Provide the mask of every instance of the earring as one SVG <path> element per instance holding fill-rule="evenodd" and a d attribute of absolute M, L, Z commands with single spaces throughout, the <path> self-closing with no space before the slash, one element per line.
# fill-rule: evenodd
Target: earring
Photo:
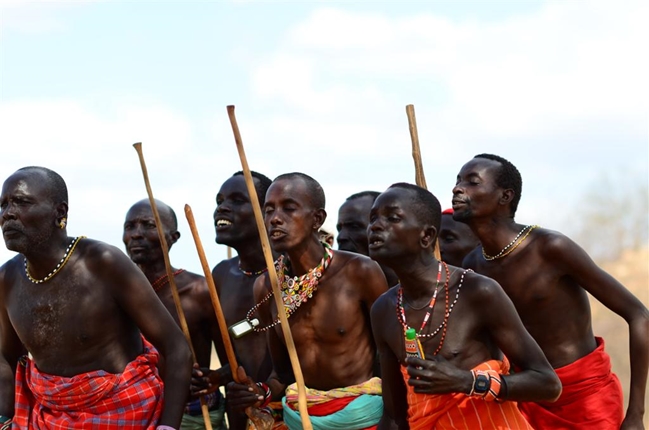
<path fill-rule="evenodd" d="M 60 229 L 64 229 L 66 227 L 67 221 L 65 217 L 63 218 L 62 218 L 59 224 L 59 227 Z"/>

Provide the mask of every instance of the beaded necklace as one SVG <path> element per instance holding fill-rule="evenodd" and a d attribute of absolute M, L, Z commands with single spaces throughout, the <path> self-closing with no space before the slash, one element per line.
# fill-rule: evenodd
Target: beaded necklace
<path fill-rule="evenodd" d="M 245 276 L 254 277 L 256 277 L 266 272 L 267 272 L 268 268 L 266 267 L 258 271 L 253 272 L 244 270 L 241 266 L 241 262 L 239 260 L 238 268 Z"/>
<path fill-rule="evenodd" d="M 462 273 L 460 281 L 457 288 L 454 300 L 449 307 L 449 287 L 450 273 L 447 264 L 443 263 L 446 270 L 446 280 L 444 285 L 445 295 L 445 306 L 444 319 L 434 331 L 427 333 L 422 333 L 428 319 L 429 315 L 426 316 L 420 330 L 416 335 L 419 338 L 429 339 L 434 337 L 442 331 L 440 343 L 435 351 L 433 355 L 436 355 L 441 350 L 446 334 L 448 323 L 448 321 L 453 309 L 458 300 L 460 291 L 463 284 L 464 276 L 470 269 L 466 270 Z M 397 317 L 404 330 L 404 335 L 406 330 L 410 328 L 407 323 L 405 312 L 403 305 L 403 290 L 401 286 L 397 291 Z"/>
<path fill-rule="evenodd" d="M 284 255 L 280 256 L 275 263 L 275 269 L 277 273 L 285 312 L 288 318 L 304 303 L 316 292 L 318 284 L 323 272 L 329 267 L 333 257 L 333 251 L 328 243 L 322 242 L 324 249 L 324 256 L 318 265 L 300 277 L 292 277 L 287 274 L 288 265 L 284 263 Z M 251 322 L 252 316 L 262 304 L 269 300 L 273 295 L 272 289 L 263 299 L 249 310 L 246 316 L 246 321 Z M 273 323 L 261 328 L 253 325 L 253 330 L 257 332 L 266 331 L 280 323 L 279 316 Z"/>
<path fill-rule="evenodd" d="M 80 240 L 87 236 L 80 236 L 73 239 L 67 248 L 65 254 L 55 268 L 46 276 L 42 279 L 39 280 L 32 277 L 29 271 L 27 258 L 24 258 L 24 267 L 25 273 L 27 277 L 31 282 L 35 284 L 39 284 L 45 282 L 53 277 L 65 266 L 75 249 Z"/>
<path fill-rule="evenodd" d="M 512 252 L 528 237 L 532 230 L 538 227 L 538 225 L 527 225 L 521 230 L 511 242 L 502 249 L 499 253 L 494 256 L 490 256 L 486 254 L 483 246 L 482 250 L 482 254 L 486 261 L 491 261 L 497 259 L 502 258 L 506 256 Z M 527 232 L 517 243 L 517 241 L 526 230 Z"/>
<path fill-rule="evenodd" d="M 152 289 L 153 287 L 154 292 L 158 292 L 162 287 L 168 283 L 168 275 L 166 272 L 165 274 L 161 276 L 152 283 L 151 282 Z M 181 273 L 185 271 L 185 269 L 179 269 L 172 273 L 174 277 Z"/>

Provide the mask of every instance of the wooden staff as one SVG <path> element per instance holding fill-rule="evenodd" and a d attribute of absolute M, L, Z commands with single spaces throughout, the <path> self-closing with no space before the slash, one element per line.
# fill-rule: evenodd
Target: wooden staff
<path fill-rule="evenodd" d="M 412 155 L 414 160 L 416 184 L 421 187 L 427 189 L 427 186 L 424 174 L 421 156 L 417 126 L 414 108 L 414 105 L 410 104 L 406 106 L 406 111 L 409 124 L 409 128 L 412 144 Z M 439 240 L 436 239 L 434 254 L 436 259 L 441 260 L 441 255 L 439 247 Z"/>
<path fill-rule="evenodd" d="M 167 276 L 181 328 L 189 345 L 194 362 L 197 362 L 190 334 L 181 304 L 169 257 L 167 244 L 162 227 L 162 224 L 150 184 L 142 150 L 142 145 L 140 142 L 133 145 L 138 154 L 142 172 L 151 207 L 155 221 L 158 235 L 163 253 Z M 202 413 L 207 430 L 212 430 L 211 421 L 208 406 L 203 396 L 200 399 Z"/>
<path fill-rule="evenodd" d="M 212 304 L 214 309 L 226 354 L 231 370 L 232 376 L 235 382 L 242 384 L 247 383 L 240 376 L 238 371 L 239 367 L 234 350 L 231 339 L 228 332 L 227 322 L 226 322 L 209 265 L 207 261 L 202 243 L 196 225 L 192 210 L 190 206 L 186 204 L 184 208 L 187 220 L 194 240 L 201 265 L 205 275 Z M 259 430 L 271 428 L 273 419 L 266 414 L 255 413 L 253 409 L 249 407 L 245 411 L 251 421 L 255 424 L 255 428 Z"/>
<path fill-rule="evenodd" d="M 298 406 L 302 423 L 303 429 L 308 430 L 312 430 L 312 425 L 307 411 L 306 390 L 297 353 L 286 314 L 284 311 L 284 305 L 278 283 L 278 279 L 274 264 L 273 257 L 257 194 L 247 161 L 239 129 L 237 123 L 234 111 L 235 107 L 231 104 L 227 109 L 242 167 L 246 184 L 251 202 L 257 225 L 265 258 L 274 298 L 281 327 L 285 340 L 296 382 L 298 390 Z"/>

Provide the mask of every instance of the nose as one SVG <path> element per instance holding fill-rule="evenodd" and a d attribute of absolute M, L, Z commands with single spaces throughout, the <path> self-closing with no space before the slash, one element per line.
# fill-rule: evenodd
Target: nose
<path fill-rule="evenodd" d="M 3 220 L 8 219 L 15 219 L 15 215 L 13 209 L 13 205 L 10 204 L 12 203 L 6 203 L 6 205 L 1 209 L 0 210 L 2 217 Z"/>
<path fill-rule="evenodd" d="M 452 192 L 453 195 L 460 194 L 464 193 L 464 188 L 458 183 L 453 187 Z"/>
<path fill-rule="evenodd" d="M 381 231 L 383 230 L 383 226 L 381 222 L 379 217 L 377 217 L 376 220 L 372 221 L 368 224 L 367 230 L 368 236 L 370 232 Z"/>
<path fill-rule="evenodd" d="M 226 212 L 230 212 L 230 208 L 224 200 L 223 202 L 219 203 L 216 208 L 214 213 L 214 217 L 215 217 L 219 214 L 225 213 Z"/>

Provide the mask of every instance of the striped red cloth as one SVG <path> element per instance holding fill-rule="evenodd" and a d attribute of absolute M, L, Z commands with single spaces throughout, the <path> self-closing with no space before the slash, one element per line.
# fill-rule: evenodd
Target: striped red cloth
<path fill-rule="evenodd" d="M 407 389 L 408 413 L 408 422 L 411 430 L 452 429 L 460 430 L 493 429 L 503 430 L 508 429 L 533 430 L 518 409 L 516 402 L 507 401 L 500 403 L 493 401 L 487 401 L 481 398 L 470 397 L 463 393 L 436 395 L 415 393 L 413 386 L 408 384 L 409 376 L 406 367 L 401 366 L 401 370 Z M 509 370 L 509 363 L 506 359 L 502 361 L 492 360 L 477 365 L 473 370 L 496 370 L 501 374 L 507 374 Z"/>
<path fill-rule="evenodd" d="M 604 350 L 604 342 L 602 338 L 596 337 L 597 347 L 594 351 L 570 364 L 554 370 L 563 384 L 562 394 L 556 402 L 541 402 L 535 403 L 529 402 L 519 403 L 519 407 L 534 428 L 543 429 L 596 430 L 619 429 L 624 417 L 622 388 L 618 378 L 611 370 L 611 363 L 610 358 Z"/>
<path fill-rule="evenodd" d="M 162 412 L 163 402 L 163 384 L 156 367 L 159 355 L 155 348 L 143 338 L 144 352 L 126 366 L 121 374 L 112 374 L 102 370 L 90 372 L 70 377 L 63 377 L 40 372 L 33 361 L 26 357 L 20 359 L 16 372 L 16 398 L 13 428 L 26 429 L 66 430 L 73 429 L 93 429 L 154 430 Z"/>

